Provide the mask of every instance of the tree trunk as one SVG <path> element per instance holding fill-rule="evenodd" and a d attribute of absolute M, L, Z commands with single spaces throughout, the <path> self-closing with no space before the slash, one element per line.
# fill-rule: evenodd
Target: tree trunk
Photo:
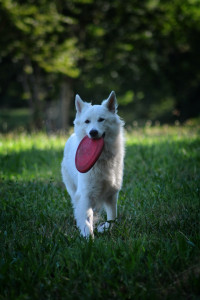
<path fill-rule="evenodd" d="M 67 130 L 69 128 L 70 118 L 70 105 L 72 101 L 73 94 L 72 87 L 72 79 L 66 76 L 64 76 L 61 89 L 61 127 L 63 130 Z"/>
<path fill-rule="evenodd" d="M 31 75 L 30 73 L 30 78 L 32 90 L 32 96 L 34 105 L 33 110 L 33 118 L 34 124 L 37 129 L 42 129 L 43 125 L 44 125 L 43 122 L 43 100 L 40 95 L 41 89 L 41 80 L 40 71 L 38 67 L 39 66 L 35 66 L 34 71 Z"/>
<path fill-rule="evenodd" d="M 29 107 L 31 112 L 33 125 L 35 128 L 40 129 L 43 127 L 43 102 L 40 96 L 41 86 L 42 86 L 41 81 L 40 71 L 38 67 L 37 66 L 33 66 L 29 58 L 25 56 L 24 67 L 29 70 L 29 72 L 25 71 L 22 76 L 21 79 L 23 87 L 25 93 L 29 103 Z"/>

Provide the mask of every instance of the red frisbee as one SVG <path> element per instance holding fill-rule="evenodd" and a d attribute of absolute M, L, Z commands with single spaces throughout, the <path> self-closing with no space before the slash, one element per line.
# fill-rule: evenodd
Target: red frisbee
<path fill-rule="evenodd" d="M 75 159 L 75 163 L 76 167 L 79 172 L 84 173 L 88 172 L 93 166 L 96 162 L 100 156 L 102 152 L 104 144 L 104 140 L 103 138 L 95 139 L 91 139 L 87 136 L 85 136 L 81 141 L 77 149 Z"/>

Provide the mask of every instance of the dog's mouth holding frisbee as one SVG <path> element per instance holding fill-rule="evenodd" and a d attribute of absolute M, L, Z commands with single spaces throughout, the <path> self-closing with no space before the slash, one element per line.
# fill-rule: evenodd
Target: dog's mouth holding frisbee
<path fill-rule="evenodd" d="M 77 149 L 75 159 L 75 163 L 76 167 L 79 172 L 84 173 L 88 172 L 94 165 L 99 158 L 103 150 L 104 146 L 104 141 L 105 133 L 103 133 L 103 135 L 99 138 L 90 138 L 86 135 L 81 141 Z"/>
<path fill-rule="evenodd" d="M 96 140 L 102 138 L 106 137 L 105 136 L 105 131 L 101 136 L 98 131 L 94 129 L 93 129 L 89 132 L 88 137 L 91 139 Z"/>

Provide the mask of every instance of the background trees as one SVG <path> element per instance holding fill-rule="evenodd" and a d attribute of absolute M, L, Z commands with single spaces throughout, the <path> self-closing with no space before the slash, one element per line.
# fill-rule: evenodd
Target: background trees
<path fill-rule="evenodd" d="M 0 91 L 1 107 L 16 107 L 29 106 L 32 113 L 34 125 L 39 128 L 43 127 L 44 114 L 50 102 L 60 98 L 61 116 L 60 126 L 66 128 L 70 118 L 70 104 L 75 93 L 80 93 L 83 99 L 91 100 L 91 94 L 97 102 L 106 97 L 113 88 L 117 92 L 119 103 L 123 106 L 124 116 L 130 124 L 134 119 L 143 120 L 149 118 L 153 120 L 170 121 L 177 119 L 184 120 L 188 118 L 197 116 L 199 112 L 200 72 L 199 44 L 200 24 L 200 2 L 196 0 L 183 0 L 165 1 L 151 0 L 147 1 L 129 0 L 125 2 L 101 0 L 97 1 L 89 0 L 50 1 L 44 0 L 40 1 L 0 0 L 0 59 L 1 63 L 0 78 Z"/>

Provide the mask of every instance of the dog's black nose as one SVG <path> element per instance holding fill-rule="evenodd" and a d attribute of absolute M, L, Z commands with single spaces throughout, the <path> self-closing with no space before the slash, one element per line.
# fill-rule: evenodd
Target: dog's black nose
<path fill-rule="evenodd" d="M 94 129 L 92 129 L 89 133 L 92 138 L 96 138 L 98 135 L 98 131 Z"/>

